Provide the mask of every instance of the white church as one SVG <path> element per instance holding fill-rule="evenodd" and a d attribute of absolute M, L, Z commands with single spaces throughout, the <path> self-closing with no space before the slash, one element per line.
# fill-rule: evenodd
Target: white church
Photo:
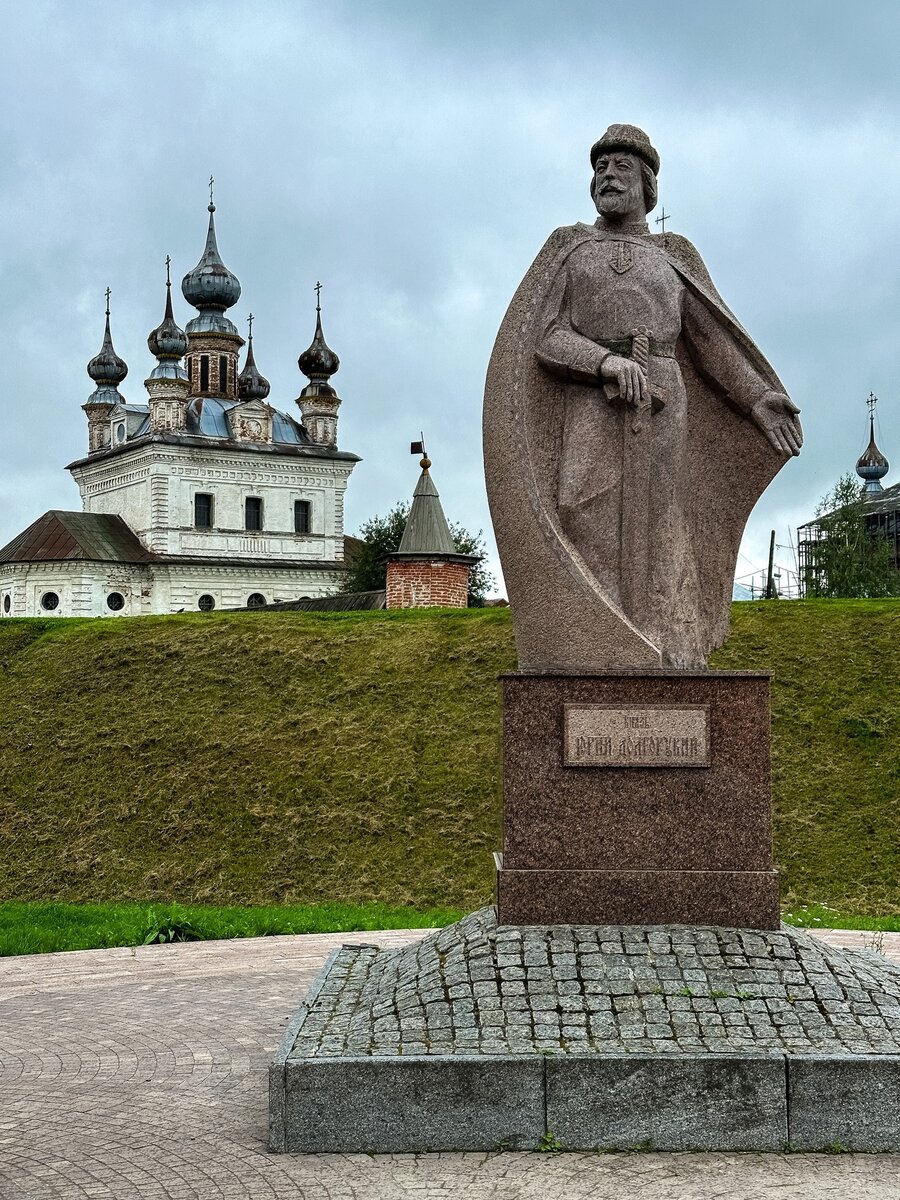
<path fill-rule="evenodd" d="M 164 318 L 147 340 L 156 363 L 145 382 L 147 403 L 128 403 L 119 390 L 129 368 L 113 349 L 107 300 L 104 344 L 86 368 L 96 387 L 84 406 L 88 427 L 88 453 L 68 466 L 80 490 L 83 512 L 48 511 L 0 551 L 0 612 L 4 616 L 113 616 L 248 607 L 334 593 L 344 571 L 343 497 L 357 455 L 337 449 L 338 395 L 329 381 L 340 361 L 324 340 L 319 302 L 314 340 L 297 362 L 309 381 L 298 398 L 299 420 L 268 404 L 269 383 L 258 371 L 253 356 L 252 315 L 243 369 L 238 359 L 245 342 L 226 313 L 241 297 L 241 285 L 219 256 L 214 219 L 215 205 L 210 201 L 207 243 L 199 264 L 182 279 L 182 294 L 198 314 L 182 330 L 174 321 L 169 277 Z"/>

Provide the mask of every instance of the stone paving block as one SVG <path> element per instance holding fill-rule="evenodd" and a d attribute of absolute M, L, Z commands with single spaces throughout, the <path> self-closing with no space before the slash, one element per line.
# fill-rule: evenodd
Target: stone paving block
<path fill-rule="evenodd" d="M 800 1150 L 831 1150 L 844 1149 L 869 1152 L 900 1152 L 900 1055 L 869 1055 L 840 1056 L 788 1055 L 788 1083 L 790 1100 L 789 1129 L 791 1147 Z"/>
<path fill-rule="evenodd" d="M 766 1057 L 689 1054 L 682 1052 L 675 1056 L 612 1054 L 547 1059 L 546 1068 L 547 1092 L 547 1128 L 566 1149 L 743 1150 L 779 1150 L 788 1143 L 788 1130 L 784 1058 L 780 1055 Z"/>
<path fill-rule="evenodd" d="M 508 1056 L 472 1057 L 459 1056 L 407 1057 L 290 1061 L 284 1065 L 282 1112 L 283 1145 L 271 1147 L 295 1152 L 382 1153 L 536 1148 L 544 1132 L 543 1059 L 534 1056 L 518 1058 Z"/>

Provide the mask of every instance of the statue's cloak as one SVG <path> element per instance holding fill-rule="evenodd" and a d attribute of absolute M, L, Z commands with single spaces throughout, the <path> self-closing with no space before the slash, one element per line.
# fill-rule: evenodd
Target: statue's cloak
<path fill-rule="evenodd" d="M 484 407 L 484 452 L 488 499 L 514 623 L 520 670 L 571 671 L 661 667 L 661 651 L 609 596 L 561 526 L 558 510 L 558 480 L 567 385 L 540 366 L 534 353 L 542 334 L 544 302 L 558 273 L 576 248 L 599 234 L 596 227 L 582 224 L 558 229 L 551 235 L 517 290 L 498 333 L 488 370 Z M 689 505 L 685 517 L 699 575 L 699 616 L 705 656 L 722 643 L 727 633 L 736 557 L 746 522 L 757 499 L 785 461 L 755 424 L 739 413 L 700 375 L 680 338 L 676 352 L 687 395 Z M 769 386 L 778 393 L 785 390 L 769 363 L 719 297 L 696 250 L 685 238 L 669 235 L 617 238 L 652 248 L 664 258 Z"/>

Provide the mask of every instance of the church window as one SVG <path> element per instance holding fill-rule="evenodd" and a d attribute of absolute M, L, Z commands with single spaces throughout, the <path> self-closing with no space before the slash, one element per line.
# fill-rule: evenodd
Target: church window
<path fill-rule="evenodd" d="M 3 598 L 3 610 L 5 614 L 9 614 L 11 610 L 11 599 L 9 594 L 5 594 Z"/>
<path fill-rule="evenodd" d="M 245 501 L 245 528 L 249 531 L 261 531 L 263 527 L 262 522 L 262 499 L 257 497 L 247 497 Z"/>
<path fill-rule="evenodd" d="M 213 523 L 213 498 L 211 494 L 196 493 L 194 499 L 194 524 L 196 528 L 211 528 Z"/>
<path fill-rule="evenodd" d="M 119 611 L 123 609 L 125 604 L 124 596 L 120 592 L 114 591 L 107 596 L 106 604 L 111 611 Z"/>
<path fill-rule="evenodd" d="M 311 529 L 311 505 L 309 501 L 303 500 L 294 500 L 294 529 L 296 533 L 309 533 Z"/>
<path fill-rule="evenodd" d="M 262 607 L 266 602 L 264 595 L 260 593 L 253 593 L 248 597 L 247 604 L 247 608 L 255 608 Z"/>
<path fill-rule="evenodd" d="M 227 394 L 228 390 L 228 358 L 224 355 L 219 355 L 219 391 Z"/>
<path fill-rule="evenodd" d="M 126 425 L 122 422 L 118 422 L 115 427 L 115 439 L 116 443 L 123 443 L 126 439 Z"/>
<path fill-rule="evenodd" d="M 200 380 L 199 389 L 201 393 L 208 391 L 209 387 L 209 355 L 200 355 Z"/>
<path fill-rule="evenodd" d="M 212 611 L 215 607 L 215 598 L 209 594 L 202 594 L 198 600 L 198 607 L 200 611 Z"/>
<path fill-rule="evenodd" d="M 58 608 L 60 601 L 58 594 L 52 591 L 48 591 L 42 595 L 40 602 L 42 608 L 47 611 L 52 611 Z"/>

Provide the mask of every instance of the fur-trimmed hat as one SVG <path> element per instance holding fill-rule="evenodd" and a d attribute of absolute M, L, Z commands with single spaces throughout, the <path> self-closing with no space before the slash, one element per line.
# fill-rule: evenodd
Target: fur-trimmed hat
<path fill-rule="evenodd" d="M 650 142 L 648 135 L 636 126 L 624 124 L 614 124 L 609 127 L 605 133 L 592 147 L 590 157 L 592 167 L 596 170 L 596 161 L 602 152 L 617 150 L 624 150 L 635 154 L 642 158 L 653 171 L 654 175 L 658 175 L 660 164 L 660 156 Z"/>

